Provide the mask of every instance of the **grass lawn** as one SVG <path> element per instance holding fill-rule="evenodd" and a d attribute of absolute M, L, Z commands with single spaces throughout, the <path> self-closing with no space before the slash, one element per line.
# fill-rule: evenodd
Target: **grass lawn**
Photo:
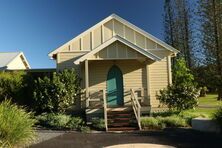
<path fill-rule="evenodd" d="M 208 117 L 212 117 L 213 114 L 216 110 L 218 106 L 222 105 L 222 101 L 217 101 L 217 94 L 209 94 L 205 97 L 200 97 L 199 100 L 199 106 L 194 110 L 189 110 L 188 112 L 194 113 L 198 113 L 207 115 Z M 202 106 L 210 106 L 208 107 L 200 107 Z"/>
<path fill-rule="evenodd" d="M 209 94 L 205 97 L 200 97 L 199 100 L 199 105 L 203 105 L 216 106 L 222 105 L 222 101 L 217 101 L 217 94 Z"/>

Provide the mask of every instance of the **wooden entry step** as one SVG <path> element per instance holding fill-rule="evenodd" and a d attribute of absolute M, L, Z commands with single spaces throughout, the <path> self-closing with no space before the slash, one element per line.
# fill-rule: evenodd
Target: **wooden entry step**
<path fill-rule="evenodd" d="M 119 107 L 115 108 L 109 108 L 107 109 L 108 125 L 108 131 L 127 131 L 138 130 L 138 127 L 136 119 L 134 115 L 134 113 L 131 107 Z"/>

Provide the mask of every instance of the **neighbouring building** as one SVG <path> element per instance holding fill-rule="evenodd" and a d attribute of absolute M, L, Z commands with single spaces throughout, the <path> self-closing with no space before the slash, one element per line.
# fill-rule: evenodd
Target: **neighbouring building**
<path fill-rule="evenodd" d="M 30 69 L 30 66 L 23 53 L 24 52 L 0 52 L 0 71 L 9 70 L 23 70 Z"/>

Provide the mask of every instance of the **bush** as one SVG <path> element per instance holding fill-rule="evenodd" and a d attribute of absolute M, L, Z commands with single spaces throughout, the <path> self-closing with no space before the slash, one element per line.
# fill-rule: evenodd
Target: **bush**
<path fill-rule="evenodd" d="M 165 127 L 165 125 L 160 122 L 158 118 L 150 117 L 142 117 L 141 120 L 141 124 L 142 128 L 149 129 L 161 129 Z"/>
<path fill-rule="evenodd" d="M 90 128 L 86 126 L 81 126 L 80 129 L 81 132 L 85 133 L 89 133 L 90 132 Z"/>
<path fill-rule="evenodd" d="M 36 119 L 38 120 L 38 124 L 44 127 L 50 128 L 61 129 L 65 129 L 80 130 L 81 126 L 85 125 L 84 124 L 83 120 L 79 117 L 72 117 L 68 115 L 63 114 L 47 113 L 49 114 L 45 113 L 44 114 L 37 116 Z"/>
<path fill-rule="evenodd" d="M 217 121 L 220 126 L 222 127 L 222 107 L 220 107 L 220 109 L 219 107 L 213 115 L 213 119 Z"/>
<path fill-rule="evenodd" d="M 0 147 L 16 147 L 23 146 L 27 144 L 30 144 L 35 138 L 35 132 L 33 128 L 34 125 L 36 121 L 32 117 L 32 113 L 27 113 L 24 109 L 17 106 L 13 104 L 12 105 L 10 101 L 3 101 L 0 105 Z"/>
<path fill-rule="evenodd" d="M 173 69 L 173 84 L 167 87 L 166 89 L 160 90 L 160 94 L 158 96 L 157 94 L 157 99 L 160 100 L 161 103 L 165 104 L 171 109 L 177 110 L 180 111 L 188 109 L 192 109 L 197 106 L 198 101 L 197 96 L 198 98 L 198 90 L 196 89 L 196 85 L 194 82 L 194 77 L 191 73 L 189 69 L 186 67 L 186 63 L 184 59 L 178 59 Z"/>
<path fill-rule="evenodd" d="M 80 129 L 81 126 L 84 125 L 84 121 L 79 117 L 71 117 L 71 118 L 67 124 L 67 128 L 72 129 L 72 130 L 75 129 Z"/>
<path fill-rule="evenodd" d="M 104 119 L 101 119 L 96 118 L 92 119 L 92 126 L 97 129 L 100 130 L 104 130 L 105 128 L 105 123 Z"/>
<path fill-rule="evenodd" d="M 167 126 L 165 127 L 187 127 L 188 125 L 185 119 L 184 119 L 179 116 L 173 115 L 174 116 L 162 117 L 158 117 L 156 118 L 160 121 L 159 122 L 165 125 Z"/>
<path fill-rule="evenodd" d="M 35 105 L 37 112 L 63 112 L 68 108 L 74 104 L 80 93 L 80 80 L 75 70 L 71 69 L 72 70 L 65 70 L 59 73 L 54 73 L 51 79 L 47 77 L 42 78 L 44 79 L 38 78 L 39 79 L 35 81 L 35 86 L 33 95 L 35 100 Z"/>
<path fill-rule="evenodd" d="M 26 74 L 23 72 L 0 72 L 0 97 L 2 100 L 0 100 L 1 101 L 3 101 L 5 99 L 12 99 L 12 100 L 14 103 L 16 98 L 17 99 L 16 101 L 21 101 L 22 97 L 22 90 L 24 86 L 23 80 L 23 76 Z"/>

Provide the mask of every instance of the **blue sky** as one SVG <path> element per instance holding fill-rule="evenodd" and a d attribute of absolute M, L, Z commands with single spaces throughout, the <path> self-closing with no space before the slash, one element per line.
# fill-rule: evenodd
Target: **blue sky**
<path fill-rule="evenodd" d="M 49 59 L 48 53 L 54 49 L 65 43 L 87 29 L 111 14 L 114 13 L 127 20 L 146 31 L 163 40 L 163 23 L 162 19 L 163 11 L 163 0 L 0 0 L 0 52 L 17 51 L 23 51 L 32 68 L 55 68 L 55 61 Z"/>

